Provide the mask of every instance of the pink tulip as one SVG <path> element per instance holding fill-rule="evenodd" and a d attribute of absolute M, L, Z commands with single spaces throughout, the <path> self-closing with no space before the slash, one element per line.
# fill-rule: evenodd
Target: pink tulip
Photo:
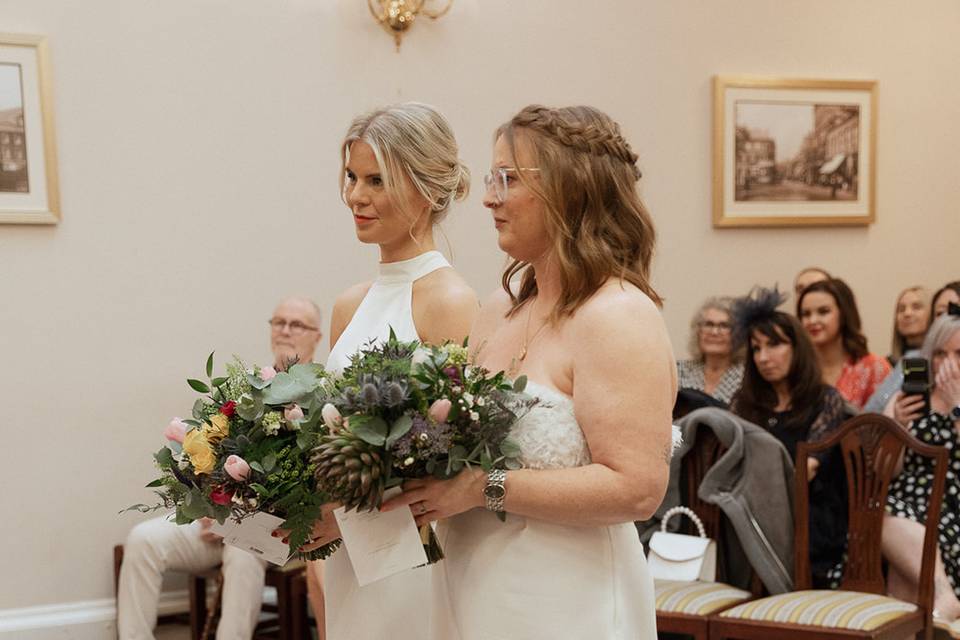
<path fill-rule="evenodd" d="M 285 408 L 284 412 L 284 416 L 287 422 L 294 422 L 302 420 L 304 416 L 303 410 L 295 403 Z"/>
<path fill-rule="evenodd" d="M 335 432 L 342 426 L 343 422 L 342 416 L 336 407 L 330 403 L 326 403 L 322 408 L 321 413 L 324 423 L 331 432 Z"/>
<path fill-rule="evenodd" d="M 452 405 L 451 401 L 447 399 L 439 399 L 432 404 L 429 410 L 429 415 L 436 423 L 442 423 L 446 421 L 449 415 Z"/>
<path fill-rule="evenodd" d="M 265 381 L 268 381 L 275 377 L 277 374 L 276 370 L 271 366 L 267 366 L 261 368 L 259 372 L 260 378 Z"/>
<path fill-rule="evenodd" d="M 230 455 L 224 463 L 224 471 L 234 480 L 240 482 L 246 480 L 250 473 L 250 466 L 244 459 L 236 455 Z"/>
<path fill-rule="evenodd" d="M 190 427 L 178 417 L 174 417 L 164 429 L 163 434 L 166 439 L 183 444 L 186 432 Z"/>

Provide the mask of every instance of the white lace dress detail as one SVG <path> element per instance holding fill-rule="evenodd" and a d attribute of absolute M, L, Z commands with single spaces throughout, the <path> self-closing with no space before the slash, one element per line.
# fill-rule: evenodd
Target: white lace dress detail
<path fill-rule="evenodd" d="M 522 453 L 520 459 L 526 469 L 555 469 L 582 466 L 592 463 L 586 440 L 573 415 L 573 400 L 548 386 L 528 382 L 527 393 L 537 398 L 537 403 L 531 411 L 521 417 L 511 430 L 510 438 L 518 444 Z"/>

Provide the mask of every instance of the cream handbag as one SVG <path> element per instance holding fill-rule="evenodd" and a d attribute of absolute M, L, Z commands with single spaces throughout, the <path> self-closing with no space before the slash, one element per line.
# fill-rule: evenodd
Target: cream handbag
<path fill-rule="evenodd" d="M 688 582 L 697 581 L 712 582 L 716 580 L 716 542 L 706 536 L 702 522 L 692 510 L 683 506 L 677 506 L 667 511 L 662 519 L 661 530 L 654 533 L 649 542 L 648 564 L 651 575 L 656 579 Z M 699 531 L 699 536 L 670 533 L 666 531 L 669 520 L 677 514 L 684 514 L 690 517 Z"/>

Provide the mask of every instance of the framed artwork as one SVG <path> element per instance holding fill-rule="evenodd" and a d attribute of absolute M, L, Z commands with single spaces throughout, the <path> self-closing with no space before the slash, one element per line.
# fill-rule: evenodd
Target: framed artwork
<path fill-rule="evenodd" d="M 718 76 L 714 78 L 713 227 L 749 227 L 867 225 L 875 221 L 876 165 L 876 117 L 877 83 L 873 81 L 791 79 L 744 76 Z"/>
<path fill-rule="evenodd" d="M 41 36 L 6 34 L 0 33 L 0 223 L 29 224 L 54 224 L 60 221 L 60 211 L 52 95 L 46 39 Z"/>

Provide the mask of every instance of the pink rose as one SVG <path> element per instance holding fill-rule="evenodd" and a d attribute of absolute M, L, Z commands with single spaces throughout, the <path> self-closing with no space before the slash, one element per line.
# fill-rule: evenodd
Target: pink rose
<path fill-rule="evenodd" d="M 302 420 L 304 416 L 303 410 L 295 403 L 285 408 L 284 413 L 285 420 L 289 422 L 294 422 Z"/>
<path fill-rule="evenodd" d="M 166 439 L 183 444 L 186 432 L 190 427 L 178 417 L 174 417 L 164 429 L 163 434 Z"/>
<path fill-rule="evenodd" d="M 429 410 L 429 415 L 436 423 L 442 423 L 446 421 L 449 415 L 452 405 L 451 401 L 447 399 L 439 399 L 432 404 Z"/>
<path fill-rule="evenodd" d="M 271 366 L 267 366 L 261 368 L 259 372 L 260 378 L 265 381 L 268 381 L 275 377 L 277 374 L 276 370 Z"/>
<path fill-rule="evenodd" d="M 236 455 L 230 455 L 226 460 L 223 467 L 225 472 L 234 480 L 238 482 L 246 480 L 250 473 L 250 466 L 244 459 Z"/>

